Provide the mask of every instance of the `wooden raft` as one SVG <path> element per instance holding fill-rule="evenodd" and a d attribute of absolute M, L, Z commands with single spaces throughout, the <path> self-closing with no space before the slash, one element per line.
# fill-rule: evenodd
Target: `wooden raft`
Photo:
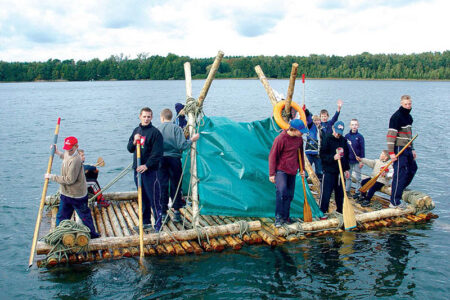
<path fill-rule="evenodd" d="M 184 222 L 178 223 L 172 222 L 173 214 L 169 212 L 169 217 L 160 234 L 152 233 L 144 235 L 144 255 L 149 256 L 156 256 L 198 254 L 205 252 L 220 252 L 227 248 L 238 250 L 244 246 L 263 243 L 273 247 L 287 242 L 291 242 L 309 237 L 341 233 L 342 229 L 338 228 L 339 220 L 335 218 L 307 223 L 302 223 L 300 219 L 294 219 L 294 224 L 280 228 L 274 228 L 274 218 L 259 218 L 220 216 L 210 216 L 200 215 L 199 224 L 202 229 L 200 233 L 192 227 L 193 218 L 191 206 L 187 206 L 181 210 Z M 50 267 L 60 263 L 80 263 L 135 256 L 139 256 L 139 234 L 132 229 L 138 224 L 138 208 L 136 198 L 137 192 L 107 193 L 104 197 L 112 202 L 108 208 L 93 207 L 92 214 L 97 231 L 101 234 L 100 238 L 91 240 L 88 246 L 88 252 L 69 255 L 69 261 L 52 259 L 46 261 Z M 384 208 L 375 211 L 372 207 L 363 208 L 351 199 L 358 223 L 357 231 L 371 230 L 383 227 L 400 226 L 407 224 L 427 222 L 438 216 L 431 213 L 415 215 L 417 208 L 410 206 L 404 210 L 388 208 L 389 200 L 375 195 L 372 202 L 378 202 Z M 55 228 L 57 208 L 53 207 L 47 214 L 42 227 L 50 231 Z M 37 245 L 37 255 L 45 255 L 51 250 L 50 246 L 41 241 Z M 247 231 L 241 235 L 241 227 L 238 221 L 246 221 L 248 226 Z M 335 210 L 334 200 L 330 205 L 331 212 Z M 428 196 L 423 202 L 432 200 Z M 43 265 L 41 259 L 37 265 Z"/>

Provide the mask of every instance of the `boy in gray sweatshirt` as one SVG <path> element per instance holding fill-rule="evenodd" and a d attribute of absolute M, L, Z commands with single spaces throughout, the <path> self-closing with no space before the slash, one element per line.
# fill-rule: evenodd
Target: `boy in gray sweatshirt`
<path fill-rule="evenodd" d="M 198 141 L 199 133 L 193 135 L 190 140 L 186 140 L 182 128 L 172 122 L 173 115 L 171 110 L 167 108 L 160 113 L 161 123 L 162 123 L 158 128 L 162 135 L 164 140 L 163 147 L 163 156 L 162 163 L 159 170 L 159 176 L 161 184 L 161 196 L 163 220 L 165 220 L 167 212 L 169 200 L 169 189 L 170 191 L 170 196 L 173 202 L 172 207 L 174 210 L 174 222 L 180 222 L 181 220 L 180 209 L 183 205 L 181 194 L 181 187 L 178 188 L 182 175 L 182 164 L 181 162 L 182 152 L 191 146 L 192 142 Z"/>

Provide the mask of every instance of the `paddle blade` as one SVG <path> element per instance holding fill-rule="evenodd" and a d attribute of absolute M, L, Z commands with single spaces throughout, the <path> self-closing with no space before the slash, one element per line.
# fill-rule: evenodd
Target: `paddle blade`
<path fill-rule="evenodd" d="M 304 217 L 304 222 L 312 222 L 312 212 L 307 200 L 305 196 L 303 211 Z"/>
<path fill-rule="evenodd" d="M 105 166 L 105 163 L 102 157 L 99 157 L 97 160 L 96 166 L 102 167 Z"/>
<path fill-rule="evenodd" d="M 343 211 L 343 215 L 344 225 L 345 230 L 349 230 L 356 227 L 356 220 L 353 207 L 348 198 L 347 195 L 344 195 Z"/>

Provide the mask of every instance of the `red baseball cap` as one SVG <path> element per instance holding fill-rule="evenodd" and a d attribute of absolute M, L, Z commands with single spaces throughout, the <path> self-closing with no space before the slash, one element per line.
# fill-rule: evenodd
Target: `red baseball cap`
<path fill-rule="evenodd" d="M 78 141 L 76 137 L 70 136 L 65 139 L 63 148 L 64 150 L 68 150 L 72 149 L 72 147 L 78 143 Z"/>

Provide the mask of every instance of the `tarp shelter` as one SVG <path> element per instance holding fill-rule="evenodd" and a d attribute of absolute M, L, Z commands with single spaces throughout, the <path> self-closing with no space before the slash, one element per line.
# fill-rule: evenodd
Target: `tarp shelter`
<path fill-rule="evenodd" d="M 199 184 L 198 188 L 201 211 L 201 215 L 217 215 L 263 217 L 274 217 L 275 211 L 275 185 L 269 181 L 268 166 L 268 157 L 274 139 L 279 134 L 280 130 L 271 117 L 261 121 L 247 122 L 236 122 L 224 117 L 204 117 L 199 130 L 201 135 L 197 143 L 197 168 Z M 303 217 L 303 189 L 301 177 L 297 174 L 294 200 L 291 204 L 291 217 Z M 311 207 L 313 217 L 320 217 L 322 214 L 307 185 L 307 192 L 308 202 Z M 188 191 L 189 174 L 186 170 L 183 187 L 184 193 Z M 185 169 L 189 171 L 189 166 Z"/>

